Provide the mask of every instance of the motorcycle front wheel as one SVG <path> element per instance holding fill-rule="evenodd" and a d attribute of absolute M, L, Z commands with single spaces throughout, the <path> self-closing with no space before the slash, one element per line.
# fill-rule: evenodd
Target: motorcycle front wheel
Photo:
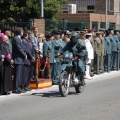
<path fill-rule="evenodd" d="M 67 71 L 63 71 L 60 76 L 59 83 L 59 90 L 62 97 L 66 97 L 69 93 L 70 81 L 69 82 L 70 77 L 69 73 Z"/>

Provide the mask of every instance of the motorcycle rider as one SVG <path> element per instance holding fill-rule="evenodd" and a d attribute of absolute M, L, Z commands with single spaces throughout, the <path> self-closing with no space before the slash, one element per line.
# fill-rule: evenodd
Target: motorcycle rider
<path fill-rule="evenodd" d="M 76 59 L 73 64 L 74 64 L 77 69 L 77 72 L 79 72 L 80 76 L 81 87 L 82 86 L 86 85 L 85 84 L 84 78 L 85 68 L 85 63 L 87 54 L 86 50 L 85 45 L 83 45 L 79 39 L 78 33 L 74 32 L 73 33 L 72 31 L 70 40 L 62 50 L 64 52 L 68 50 L 68 51 L 73 53 L 73 56 L 77 56 L 75 55 L 79 56 L 77 61 Z"/>

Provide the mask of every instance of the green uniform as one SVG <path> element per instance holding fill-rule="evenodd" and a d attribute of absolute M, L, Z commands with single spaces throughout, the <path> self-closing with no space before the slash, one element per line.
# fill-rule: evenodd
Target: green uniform
<path fill-rule="evenodd" d="M 51 41 L 46 41 L 45 43 L 44 41 L 43 48 L 43 55 L 45 58 L 48 54 L 49 51 L 49 59 L 50 67 L 50 71 L 51 79 L 53 79 L 53 73 L 54 59 L 54 52 L 53 45 Z"/>
<path fill-rule="evenodd" d="M 108 71 L 110 70 L 111 56 L 111 45 L 110 38 L 109 37 L 105 37 L 105 53 L 106 57 L 105 55 L 104 69 L 105 71 L 109 70 Z"/>
<path fill-rule="evenodd" d="M 117 43 L 115 38 L 112 34 L 110 37 L 110 38 L 112 50 L 111 61 L 111 68 L 112 70 L 116 70 L 116 66 L 117 54 L 117 44 L 115 43 Z"/>
<path fill-rule="evenodd" d="M 85 65 L 85 61 L 87 60 L 84 59 L 86 55 L 86 50 L 81 48 L 84 48 L 82 42 L 79 40 L 75 43 L 71 41 L 67 43 L 65 47 L 64 47 L 62 51 L 64 52 L 68 50 L 68 51 L 73 53 L 73 57 L 74 55 L 75 57 L 76 53 L 79 53 L 80 58 L 76 61 L 74 61 L 75 66 L 79 69 L 78 70 L 77 72 L 79 72 L 80 76 L 81 83 L 83 83 L 84 79 Z M 77 45 L 80 49 L 78 51 Z"/>
<path fill-rule="evenodd" d="M 102 72 L 103 68 L 103 63 L 104 49 L 104 42 L 102 38 L 100 38 L 96 37 L 94 41 L 94 46 L 95 60 L 94 62 L 95 66 L 95 71 L 97 71 L 97 67 L 99 67 L 100 72 Z M 98 62 L 98 66 L 97 66 L 97 62 Z M 98 61 L 99 60 L 99 63 Z"/>
<path fill-rule="evenodd" d="M 119 68 L 119 59 L 120 55 L 119 57 L 120 49 L 120 41 L 118 40 L 118 36 L 116 35 L 114 35 L 114 37 L 116 40 L 117 53 L 115 54 L 117 54 L 116 57 L 116 67 Z"/>
<path fill-rule="evenodd" d="M 61 63 L 59 58 L 56 57 L 61 53 L 62 47 L 61 41 L 59 40 L 53 40 L 52 45 L 53 43 L 54 55 L 54 62 L 53 71 L 54 71 L 53 75 L 54 73 L 53 78 L 53 84 L 58 84 L 58 82 L 61 70 Z M 59 49 L 57 50 L 54 48 L 56 47 L 59 46 Z"/>

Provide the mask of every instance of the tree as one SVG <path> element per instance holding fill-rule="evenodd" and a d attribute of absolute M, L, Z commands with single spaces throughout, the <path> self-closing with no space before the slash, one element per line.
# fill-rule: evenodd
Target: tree
<path fill-rule="evenodd" d="M 0 20 L 6 19 L 7 20 L 8 18 L 12 18 L 16 21 L 28 21 L 29 18 L 39 18 L 40 16 L 40 0 L 0 0 Z M 59 13 L 61 8 L 61 4 L 65 3 L 68 0 L 44 0 L 44 9 L 45 17 L 46 19 L 50 19 L 54 17 L 58 13 Z"/>

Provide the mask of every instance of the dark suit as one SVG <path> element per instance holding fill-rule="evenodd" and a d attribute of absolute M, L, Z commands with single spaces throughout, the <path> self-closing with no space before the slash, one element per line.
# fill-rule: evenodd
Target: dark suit
<path fill-rule="evenodd" d="M 26 85 L 26 87 L 28 87 L 32 77 L 33 77 L 34 68 L 35 64 L 34 62 L 31 62 L 30 69 L 28 75 L 28 79 Z M 35 52 L 33 44 L 31 40 L 26 41 L 28 42 L 30 50 L 29 48 L 29 50 L 32 56 L 35 58 Z"/>
<path fill-rule="evenodd" d="M 31 53 L 31 49 L 29 43 L 25 40 L 23 39 L 22 43 L 22 47 L 24 51 L 27 55 L 27 59 L 25 60 L 24 61 L 23 71 L 21 72 L 23 72 L 22 75 L 23 75 L 22 78 L 22 87 L 29 87 L 27 86 L 28 80 L 29 75 L 28 77 L 29 73 L 31 64 L 31 61 L 33 57 Z"/>
<path fill-rule="evenodd" d="M 22 70 L 24 61 L 23 61 L 26 57 L 26 53 L 24 51 L 22 47 L 22 41 L 20 37 L 19 36 L 15 36 L 13 39 L 12 44 L 12 48 L 13 54 L 12 52 L 14 63 L 15 67 L 14 65 L 14 90 L 19 89 L 17 88 L 21 87 L 22 74 Z"/>

